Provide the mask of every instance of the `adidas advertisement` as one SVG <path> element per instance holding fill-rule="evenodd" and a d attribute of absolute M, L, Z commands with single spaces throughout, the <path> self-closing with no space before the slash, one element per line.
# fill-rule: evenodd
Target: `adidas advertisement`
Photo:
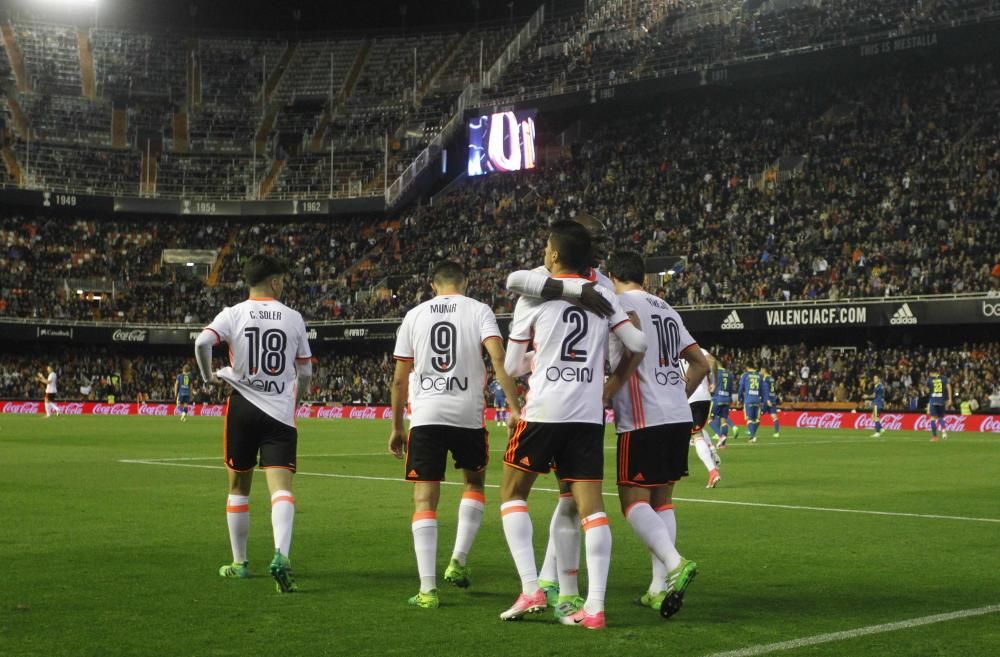
<path fill-rule="evenodd" d="M 911 310 L 908 303 L 904 303 L 892 316 L 890 319 L 890 325 L 913 325 L 918 323 L 917 318 Z"/>
<path fill-rule="evenodd" d="M 820 325 L 855 325 L 867 323 L 867 306 L 835 306 L 831 307 L 818 307 L 766 310 L 766 320 L 768 326 L 797 326 Z"/>
<path fill-rule="evenodd" d="M 721 325 L 721 329 L 726 330 L 736 330 L 743 329 L 744 325 L 737 311 L 733 309 L 723 321 Z"/>

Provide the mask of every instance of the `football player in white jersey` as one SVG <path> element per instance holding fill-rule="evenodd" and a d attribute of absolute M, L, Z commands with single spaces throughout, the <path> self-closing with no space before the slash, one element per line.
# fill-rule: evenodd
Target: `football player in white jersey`
<path fill-rule="evenodd" d="M 295 508 L 292 492 L 292 476 L 296 468 L 297 436 L 295 417 L 297 403 L 308 390 L 312 375 L 311 352 L 301 314 L 279 302 L 288 270 L 282 262 L 265 255 L 254 255 L 247 261 L 243 274 L 250 291 L 248 300 L 222 310 L 197 338 L 195 345 L 196 358 L 204 381 L 210 384 L 227 383 L 232 389 L 226 410 L 224 436 L 224 457 L 228 472 L 229 492 L 226 509 L 234 562 L 219 568 L 221 577 L 249 578 L 246 550 L 249 527 L 248 505 L 254 468 L 258 465 L 264 470 L 271 496 L 271 516 L 276 550 L 269 569 L 279 592 L 291 592 L 297 589 L 291 570 L 289 556 Z M 212 370 L 212 347 L 224 342 L 229 346 L 229 365 L 217 371 Z"/>
<path fill-rule="evenodd" d="M 617 252 L 609 261 L 609 270 L 621 305 L 636 325 L 643 330 L 648 346 L 635 372 L 612 398 L 618 439 L 618 459 L 617 476 L 621 506 L 625 517 L 652 554 L 655 573 L 649 589 L 640 599 L 640 603 L 658 609 L 666 619 L 679 611 L 687 586 L 697 573 L 697 564 L 681 557 L 675 546 L 676 526 L 672 502 L 672 485 L 688 474 L 687 461 L 692 415 L 687 396 L 699 384 L 684 378 L 680 364 L 687 363 L 693 376 L 704 378 L 710 368 L 707 361 L 678 314 L 668 303 L 644 290 L 645 268 L 642 256 L 634 251 Z M 617 368 L 623 359 L 631 357 L 616 335 L 612 337 L 610 346 L 611 366 Z"/>
<path fill-rule="evenodd" d="M 62 412 L 54 401 L 58 392 L 57 379 L 57 375 L 52 364 L 47 365 L 47 375 L 37 374 L 36 379 L 45 386 L 44 397 L 44 406 L 47 419 L 54 414 L 58 416 Z"/>
<path fill-rule="evenodd" d="M 692 414 L 691 440 L 698 456 L 708 472 L 708 481 L 706 488 L 715 488 L 721 480 L 719 468 L 721 461 L 705 427 L 710 413 L 712 401 L 712 393 L 710 387 L 710 380 L 714 379 L 714 373 L 716 369 L 715 359 L 705 350 L 701 349 L 709 365 L 710 370 L 709 375 L 700 379 L 697 383 L 697 387 L 688 399 Z M 688 365 L 686 361 L 681 364 L 685 379 L 689 378 Z"/>
<path fill-rule="evenodd" d="M 507 281 L 508 291 L 532 298 L 549 300 L 562 298 L 573 301 L 603 317 L 610 315 L 612 309 L 597 287 L 614 293 L 614 287 L 610 279 L 599 270 L 607 251 L 609 236 L 603 223 L 589 214 L 583 213 L 576 215 L 572 220 L 584 227 L 590 236 L 593 254 L 578 279 L 552 278 L 544 264 L 530 271 L 524 270 L 511 273 Z M 558 611 L 560 602 L 575 600 L 579 596 L 577 580 L 580 557 L 580 526 L 579 515 L 568 483 L 559 483 L 560 496 L 550 521 L 546 551 L 539 574 L 539 584 L 546 593 L 547 603 Z"/>
<path fill-rule="evenodd" d="M 484 420 L 484 388 L 486 372 L 482 354 L 484 348 L 491 358 L 496 378 L 511 401 L 511 416 L 519 419 L 520 406 L 517 401 L 514 381 L 504 371 L 505 352 L 496 319 L 489 306 L 464 296 L 467 280 L 461 265 L 446 261 L 436 267 L 431 285 L 436 296 L 408 311 L 398 332 L 394 353 L 396 363 L 391 392 L 393 423 L 388 446 L 391 453 L 401 459 L 405 457 L 405 479 L 414 483 L 414 513 L 411 524 L 421 590 L 408 601 L 413 607 L 436 608 L 439 603 L 436 574 L 437 537 L 438 529 L 436 513 L 440 495 L 440 482 L 444 479 L 449 451 L 464 475 L 465 487 L 459 510 L 455 546 L 443 579 L 464 589 L 470 585 L 467 557 L 480 526 L 485 502 L 484 490 L 488 451 L 488 433 Z M 412 407 L 409 435 L 404 432 L 404 406 L 408 398 Z"/>
<path fill-rule="evenodd" d="M 567 600 L 556 609 L 560 623 L 594 629 L 606 628 L 604 605 L 611 548 L 611 536 L 601 494 L 603 475 L 603 418 L 604 370 L 609 332 L 616 331 L 630 351 L 641 353 L 647 347 L 643 334 L 630 323 L 611 291 L 598 290 L 612 308 L 612 315 L 606 319 L 564 300 L 544 301 L 523 296 L 517 301 L 511 326 L 505 368 L 513 377 L 531 371 L 526 402 L 505 453 L 501 490 L 503 527 L 523 588 L 513 606 L 501 614 L 502 620 L 512 620 L 547 608 L 545 592 L 539 587 L 532 542 L 532 526 L 525 501 L 538 474 L 548 473 L 554 463 L 558 480 L 569 484 L 584 527 L 588 581 L 587 599 Z M 577 281 L 591 254 L 590 236 L 580 224 L 570 221 L 553 222 L 545 250 L 545 265 L 551 275 Z M 630 376 L 629 361 L 609 380 L 610 393 Z M 533 356 L 527 356 L 529 343 L 533 348 Z"/>

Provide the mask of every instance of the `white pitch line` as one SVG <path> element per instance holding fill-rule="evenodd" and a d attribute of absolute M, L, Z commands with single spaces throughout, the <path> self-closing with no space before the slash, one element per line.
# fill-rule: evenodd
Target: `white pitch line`
<path fill-rule="evenodd" d="M 858 514 L 866 515 L 889 516 L 994 523 L 1000 523 L 1000 519 L 912 513 L 862 510 L 746 502 L 675 497 L 675 501 L 712 504 L 795 510 Z M 223 470 L 224 466 L 172 462 L 180 459 L 165 460 L 161 459 L 120 459 L 119 463 L 154 465 Z M 378 481 L 405 482 L 403 478 L 305 472 L 298 471 L 296 475 L 331 478 Z M 558 492 L 558 489 L 534 487 L 533 490 L 548 492 Z M 443 485 L 459 486 L 464 484 L 457 482 L 441 481 Z M 617 497 L 618 493 L 604 491 L 602 496 Z M 487 488 L 500 488 L 495 484 L 486 484 Z"/>
<path fill-rule="evenodd" d="M 938 623 L 990 614 L 1000 612 L 1000 604 L 916 618 L 897 622 L 881 624 L 844 631 L 824 634 L 781 642 L 751 646 L 736 650 L 716 653 L 705 657 L 756 657 L 774 652 L 857 638 Z"/>

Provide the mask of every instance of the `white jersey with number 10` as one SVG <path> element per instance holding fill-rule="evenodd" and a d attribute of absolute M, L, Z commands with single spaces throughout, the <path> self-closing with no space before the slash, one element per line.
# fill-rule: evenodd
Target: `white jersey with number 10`
<path fill-rule="evenodd" d="M 233 306 L 224 308 L 206 329 L 216 334 L 219 341 L 228 343 L 230 366 L 221 369 L 217 374 L 243 396 L 266 414 L 287 425 L 294 426 L 297 381 L 296 360 L 310 360 L 311 354 L 304 322 L 300 313 L 271 298 L 253 298 Z"/>
<path fill-rule="evenodd" d="M 680 364 L 680 353 L 696 344 L 685 327 L 679 315 L 668 303 L 644 291 L 632 290 L 619 295 L 621 306 L 627 312 L 635 313 L 645 336 L 648 347 L 637 370 L 613 398 L 617 434 L 648 427 L 692 421 L 692 417 L 685 391 L 685 383 Z M 613 337 L 610 346 L 610 363 L 612 368 L 616 368 L 624 352 L 624 346 L 617 337 Z"/>

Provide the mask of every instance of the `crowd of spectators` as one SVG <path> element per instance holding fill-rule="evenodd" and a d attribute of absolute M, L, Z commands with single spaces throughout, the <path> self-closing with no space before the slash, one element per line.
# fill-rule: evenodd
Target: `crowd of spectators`
<path fill-rule="evenodd" d="M 919 29 L 995 14 L 1000 10 L 997 0 L 951 0 L 932 4 L 918 0 L 825 0 L 797 5 L 746 3 L 736 0 L 697 0 L 672 3 L 638 2 L 629 14 L 632 18 L 624 22 L 612 11 L 598 24 L 579 15 L 549 19 L 529 49 L 484 96 L 497 103 L 658 76 L 696 69 L 768 53 L 907 34 Z"/>
<path fill-rule="evenodd" d="M 749 366 L 766 367 L 775 380 L 780 403 L 806 407 L 813 403 L 842 402 L 863 410 L 872 392 L 872 376 L 879 375 L 884 383 L 887 411 L 923 412 L 927 402 L 927 374 L 936 368 L 951 381 L 954 411 L 966 400 L 974 410 L 1000 412 L 1000 343 L 990 342 L 949 347 L 864 345 L 838 347 L 785 344 L 750 347 L 708 346 L 709 351 L 738 376 Z M 0 399 L 38 399 L 43 389 L 34 376 L 52 362 L 60 378 L 60 400 L 104 399 L 113 394 L 118 401 L 172 401 L 174 381 L 186 363 L 195 373 L 195 396 L 198 401 L 222 401 L 228 390 L 201 385 L 192 357 L 173 354 L 126 355 L 103 347 L 89 346 L 62 350 L 56 355 L 42 355 L 38 349 L 0 354 Z M 317 355 L 310 392 L 304 397 L 309 403 L 388 405 L 394 364 L 389 351 L 374 350 L 358 354 L 328 352 Z"/>

